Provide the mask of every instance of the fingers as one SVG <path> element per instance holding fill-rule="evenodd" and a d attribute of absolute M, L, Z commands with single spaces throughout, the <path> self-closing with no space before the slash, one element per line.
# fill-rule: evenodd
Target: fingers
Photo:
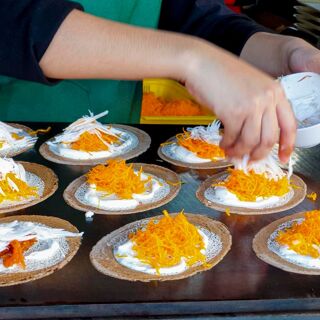
<path fill-rule="evenodd" d="M 265 158 L 269 154 L 271 149 L 278 140 L 279 136 L 279 132 L 277 116 L 275 108 L 268 108 L 263 115 L 261 125 L 261 133 L 260 142 L 258 146 L 254 149 L 250 156 L 250 160 L 254 161 L 259 160 Z"/>
<path fill-rule="evenodd" d="M 241 158 L 246 154 L 250 154 L 250 160 L 256 161 L 266 157 L 270 152 L 275 143 L 279 140 L 280 147 L 279 150 L 279 158 L 282 162 L 286 163 L 289 159 L 294 147 L 296 131 L 296 121 L 291 107 L 280 85 L 275 85 L 264 100 L 264 107 L 256 103 L 254 108 L 250 108 L 250 112 L 244 118 L 244 122 L 238 121 L 230 122 L 228 125 L 231 136 L 221 145 L 225 150 L 228 157 Z M 280 139 L 279 136 L 279 127 L 280 129 Z M 239 127 L 241 122 L 242 128 Z M 237 119 L 235 116 L 231 118 Z"/>
<path fill-rule="evenodd" d="M 234 145 L 226 150 L 226 154 L 230 157 L 237 158 L 241 158 L 248 153 L 250 155 L 260 142 L 261 130 L 261 125 L 262 115 L 258 112 L 254 113 L 249 115 L 245 121 L 242 129 L 240 134 L 238 138 L 235 142 Z"/>
<path fill-rule="evenodd" d="M 278 123 L 280 128 L 279 151 L 279 158 L 282 163 L 287 163 L 294 148 L 296 133 L 296 121 L 291 107 L 288 101 L 283 94 L 283 97 L 276 109 L 277 113 Z"/>
<path fill-rule="evenodd" d="M 220 143 L 220 147 L 225 150 L 226 153 L 228 154 L 229 149 L 234 145 L 239 136 L 240 136 L 243 124 L 243 120 L 240 119 L 242 118 L 238 118 L 230 116 L 224 122 L 223 120 L 224 128 L 224 133 L 222 141 Z"/>

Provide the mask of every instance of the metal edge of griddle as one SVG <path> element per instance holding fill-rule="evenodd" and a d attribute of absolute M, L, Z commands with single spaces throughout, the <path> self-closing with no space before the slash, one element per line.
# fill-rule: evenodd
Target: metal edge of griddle
<path fill-rule="evenodd" d="M 319 311 L 320 307 L 320 298 L 304 298 L 302 299 L 296 298 L 294 299 L 234 300 L 228 301 L 206 301 L 165 302 L 139 303 L 81 304 L 68 305 L 28 306 L 10 306 L 0 308 L 0 319 L 37 319 L 91 317 L 95 318 L 104 317 L 137 317 L 142 316 L 146 317 L 155 316 L 178 316 L 189 315 L 198 316 L 202 315 L 245 314 L 277 313 L 281 312 L 290 313 L 302 313 L 315 311 Z"/>

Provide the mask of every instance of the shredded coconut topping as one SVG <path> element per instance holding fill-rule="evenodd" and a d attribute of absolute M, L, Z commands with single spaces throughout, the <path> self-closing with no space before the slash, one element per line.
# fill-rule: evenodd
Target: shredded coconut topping
<path fill-rule="evenodd" d="M 11 158 L 0 158 L 0 179 L 2 180 L 8 173 L 12 173 L 16 175 L 17 178 L 26 182 L 26 173 L 24 168 L 21 164 L 17 163 Z"/>
<path fill-rule="evenodd" d="M 278 161 L 271 154 L 264 159 L 257 161 L 253 162 L 249 162 L 249 155 L 244 156 L 242 160 L 236 159 L 230 159 L 234 165 L 235 169 L 243 171 L 247 174 L 251 171 L 255 172 L 257 174 L 263 174 L 270 179 L 277 180 L 282 178 L 285 176 L 285 172 L 281 168 Z M 290 178 L 292 171 L 292 167 L 293 165 L 291 160 L 289 163 L 288 178 Z"/>
<path fill-rule="evenodd" d="M 98 138 L 110 148 L 113 145 L 108 143 L 103 138 L 103 134 L 113 137 L 117 140 L 122 140 L 120 136 L 116 135 L 111 129 L 111 126 L 108 127 L 97 121 L 97 119 L 101 118 L 107 115 L 108 111 L 107 110 L 95 116 L 89 110 L 89 116 L 86 115 L 79 119 L 74 122 L 64 129 L 64 132 L 61 134 L 56 136 L 52 142 L 54 144 L 66 143 L 70 143 L 74 142 L 79 139 L 80 136 L 85 133 L 95 134 Z"/>
<path fill-rule="evenodd" d="M 190 139 L 202 140 L 210 144 L 214 144 L 219 145 L 220 142 L 222 138 L 220 131 L 221 121 L 217 120 L 214 120 L 213 122 L 206 127 L 204 126 L 199 126 L 192 128 L 187 128 L 187 132 L 191 133 L 190 134 Z"/>
<path fill-rule="evenodd" d="M 37 137 L 31 135 L 27 132 L 22 129 L 18 128 L 16 128 L 5 123 L 0 121 L 0 149 L 5 148 L 3 149 L 8 149 L 13 148 L 18 149 L 34 145 L 37 140 Z"/>
<path fill-rule="evenodd" d="M 0 273 L 5 273 L 26 272 L 33 271 L 49 267 L 63 260 L 69 249 L 69 246 L 66 237 L 81 237 L 83 233 L 71 232 L 62 229 L 49 227 L 43 224 L 25 221 L 16 221 L 0 224 Z"/>

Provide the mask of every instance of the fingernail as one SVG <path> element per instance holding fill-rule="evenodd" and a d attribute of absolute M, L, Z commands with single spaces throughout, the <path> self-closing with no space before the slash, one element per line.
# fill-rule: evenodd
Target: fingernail
<path fill-rule="evenodd" d="M 285 152 L 285 151 L 287 148 L 287 146 L 283 145 L 281 145 L 280 148 L 280 152 Z"/>
<path fill-rule="evenodd" d="M 287 163 L 290 157 L 292 152 L 292 148 L 290 148 L 283 146 L 285 147 L 281 147 L 280 150 L 279 157 L 281 162 L 286 163 Z"/>
<path fill-rule="evenodd" d="M 289 161 L 289 157 L 285 156 L 280 156 L 279 158 L 281 162 L 281 163 L 285 164 Z"/>

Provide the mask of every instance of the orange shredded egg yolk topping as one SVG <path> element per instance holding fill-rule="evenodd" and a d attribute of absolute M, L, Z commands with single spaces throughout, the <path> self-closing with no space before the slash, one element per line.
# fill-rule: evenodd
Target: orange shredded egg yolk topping
<path fill-rule="evenodd" d="M 29 130 L 28 133 L 29 134 L 32 136 L 35 136 L 40 133 L 46 133 L 50 132 L 51 128 L 50 125 L 49 127 L 45 129 Z"/>
<path fill-rule="evenodd" d="M 206 256 L 200 251 L 205 248 L 205 244 L 202 237 L 195 226 L 188 221 L 182 210 L 178 215 L 170 216 L 167 211 L 163 211 L 164 215 L 162 218 L 156 221 L 152 218 L 145 228 L 141 229 L 136 232 L 129 235 L 129 239 L 134 243 L 132 248 L 140 261 L 149 265 L 156 270 L 159 275 L 159 268 L 171 267 L 179 264 L 183 257 L 188 267 L 200 262 L 205 264 L 206 260 Z"/>
<path fill-rule="evenodd" d="M 225 154 L 223 150 L 217 145 L 208 143 L 205 141 L 198 139 L 192 139 L 190 133 L 186 131 L 184 131 L 184 132 L 177 135 L 176 134 L 177 141 L 179 145 L 194 153 L 199 157 L 201 158 L 210 159 L 211 161 L 215 161 L 220 158 L 224 158 Z"/>
<path fill-rule="evenodd" d="M 33 196 L 38 196 L 37 189 L 37 187 L 33 187 L 29 186 L 26 182 L 18 178 L 14 173 L 10 172 L 8 173 L 7 173 L 3 180 L 0 180 L 0 187 L 2 191 L 1 193 L 0 191 L 0 203 L 6 200 L 11 201 L 17 201 Z M 13 188 L 9 181 L 10 180 L 15 184 L 18 189 Z"/>
<path fill-rule="evenodd" d="M 107 145 L 119 142 L 119 137 L 117 136 L 110 135 L 103 132 L 98 132 L 101 134 L 97 135 L 96 133 L 91 133 L 87 131 L 85 131 L 80 135 L 78 139 L 70 144 L 71 149 L 76 150 L 88 152 L 92 152 L 105 151 L 109 150 L 109 146 Z"/>
<path fill-rule="evenodd" d="M 236 195 L 240 201 L 246 201 L 255 202 L 258 197 L 267 198 L 274 196 L 282 197 L 290 191 L 290 183 L 286 176 L 283 177 L 277 180 L 270 179 L 264 174 L 258 174 L 251 170 L 246 174 L 244 171 L 236 169 L 229 169 L 229 175 L 226 180 L 215 184 L 212 186 L 219 187 L 225 187 L 230 192 Z"/>
<path fill-rule="evenodd" d="M 93 168 L 86 174 L 88 184 L 94 184 L 97 191 L 101 191 L 106 193 L 109 195 L 114 194 L 122 199 L 132 199 L 132 194 L 139 194 L 143 193 L 147 191 L 148 185 L 152 178 L 149 175 L 147 179 L 143 180 L 141 176 L 143 173 L 142 166 L 139 171 L 140 172 L 135 172 L 132 164 L 126 164 L 125 160 L 114 159 L 116 160 L 109 160 L 107 165 L 99 165 Z"/>
<path fill-rule="evenodd" d="M 310 200 L 315 201 L 317 200 L 317 193 L 315 192 L 313 192 L 309 194 L 308 193 L 306 197 Z"/>
<path fill-rule="evenodd" d="M 314 258 L 320 258 L 320 210 L 313 210 L 305 213 L 304 220 L 300 223 L 294 222 L 292 226 L 283 231 L 279 232 L 276 240 L 279 244 L 288 246 L 292 250 L 299 254 L 306 256 L 310 256 Z"/>
<path fill-rule="evenodd" d="M 24 270 L 26 266 L 24 256 L 24 252 L 26 252 L 31 246 L 37 242 L 38 241 L 34 238 L 29 240 L 23 241 L 14 240 L 10 242 L 10 243 L 6 249 L 0 252 L 0 260 L 1 258 L 4 266 L 4 267 L 8 268 L 12 266 L 17 264 L 18 265 Z"/>

